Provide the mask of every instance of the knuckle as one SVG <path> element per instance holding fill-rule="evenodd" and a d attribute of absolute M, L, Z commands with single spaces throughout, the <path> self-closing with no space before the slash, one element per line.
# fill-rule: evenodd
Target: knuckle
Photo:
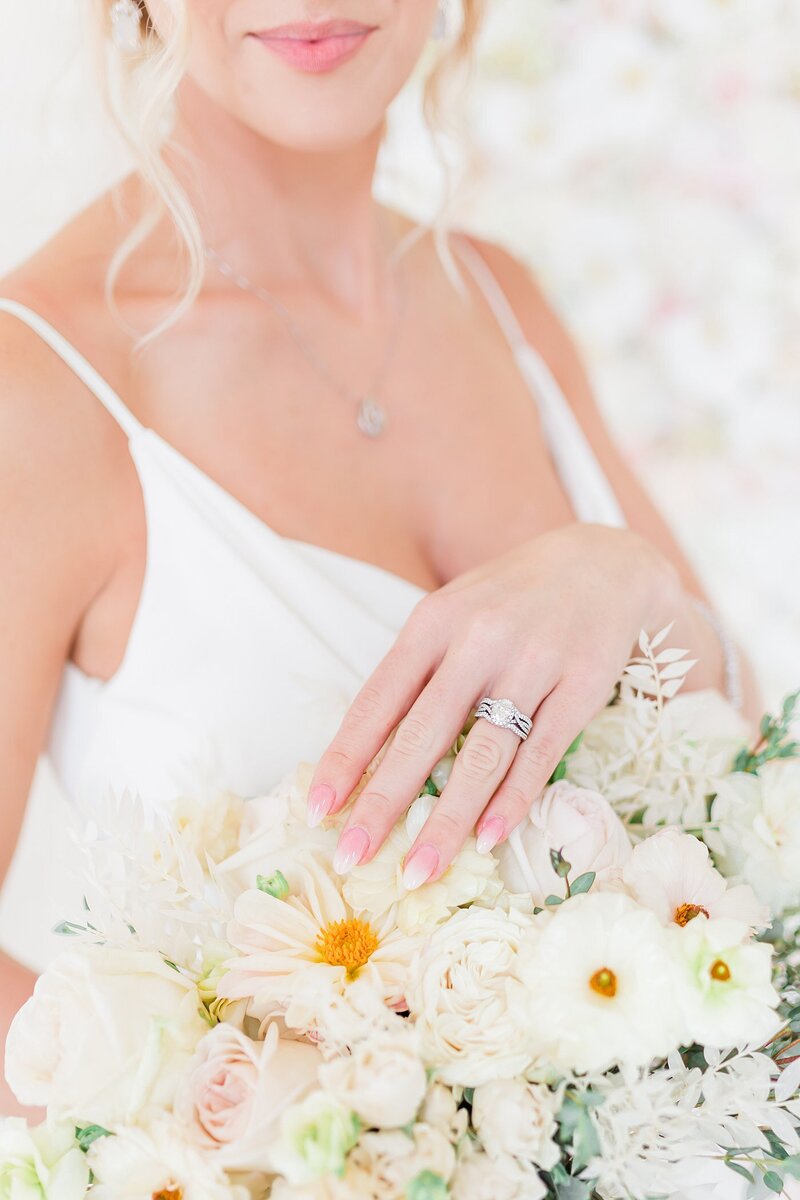
<path fill-rule="evenodd" d="M 417 756 L 433 750 L 434 740 L 434 732 L 431 724 L 418 717 L 408 716 L 399 724 L 393 743 L 393 750 L 403 758 Z"/>
<path fill-rule="evenodd" d="M 358 762 L 356 756 L 347 749 L 341 746 L 330 749 L 324 756 L 319 765 L 318 772 L 320 778 L 329 775 L 335 776 L 348 775 L 358 768 Z"/>
<path fill-rule="evenodd" d="M 367 817 L 378 818 L 378 823 L 387 820 L 393 820 L 397 806 L 395 801 L 384 793 L 376 791 L 366 791 L 359 797 L 358 804 L 359 813 Z"/>
<path fill-rule="evenodd" d="M 442 621 L 443 599 L 435 591 L 420 599 L 413 609 L 405 628 L 416 636 L 432 635 L 439 630 Z"/>
<path fill-rule="evenodd" d="M 464 821 L 456 814 L 440 807 L 435 812 L 430 821 L 430 827 L 428 831 L 431 841 L 439 847 L 443 845 L 449 846 L 463 843 L 466 839 L 467 831 L 464 827 Z"/>
<path fill-rule="evenodd" d="M 479 613 L 470 623 L 468 629 L 468 641 L 477 648 L 489 650 L 496 649 L 504 644 L 507 640 L 509 632 L 509 622 L 507 617 L 503 612 L 487 610 Z"/>
<path fill-rule="evenodd" d="M 500 745 L 489 737 L 480 736 L 476 737 L 472 736 L 465 744 L 457 760 L 461 766 L 461 774 L 468 779 L 474 781 L 481 781 L 491 778 L 499 770 L 502 759 L 502 753 Z"/>
<path fill-rule="evenodd" d="M 358 693 L 351 706 L 351 717 L 358 721 L 371 718 L 383 709 L 384 703 L 384 698 L 380 689 L 376 686 L 366 685 Z"/>
<path fill-rule="evenodd" d="M 521 758 L 521 768 L 533 786 L 542 787 L 552 771 L 558 764 L 560 755 L 552 738 L 545 735 L 530 742 L 526 747 L 526 752 Z"/>
<path fill-rule="evenodd" d="M 520 819 L 527 814 L 531 807 L 535 798 L 533 791 L 529 791 L 520 783 L 504 785 L 500 799 L 503 810 L 509 813 L 513 818 Z"/>

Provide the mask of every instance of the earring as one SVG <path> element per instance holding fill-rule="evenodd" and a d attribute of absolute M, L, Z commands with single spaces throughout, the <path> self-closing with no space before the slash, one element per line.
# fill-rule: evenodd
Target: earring
<path fill-rule="evenodd" d="M 439 0 L 436 16 L 432 32 L 432 37 L 437 40 L 443 40 L 448 36 L 450 23 L 450 7 L 449 0 Z"/>
<path fill-rule="evenodd" d="M 141 23 L 142 11 L 139 3 L 134 0 L 116 0 L 111 9 L 112 38 L 116 48 L 125 54 L 135 54 L 141 49 Z"/>

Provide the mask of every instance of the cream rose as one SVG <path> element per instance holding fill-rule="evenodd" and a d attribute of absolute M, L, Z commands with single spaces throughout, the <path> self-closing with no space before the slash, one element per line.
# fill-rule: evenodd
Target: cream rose
<path fill-rule="evenodd" d="M 152 952 L 114 950 L 108 947 L 82 946 L 61 955 L 37 981 L 33 995 L 12 1022 L 6 1049 L 6 1077 L 21 1105 L 47 1107 L 52 1116 L 108 1127 L 141 1119 L 147 1112 L 169 1106 L 186 1065 L 208 1027 L 199 1014 L 199 999 L 196 986 Z"/>
<path fill-rule="evenodd" d="M 215 1161 L 227 1170 L 268 1172 L 270 1168 L 269 1149 L 278 1136 L 280 1119 L 286 1108 L 300 1100 L 317 1085 L 317 1074 L 322 1061 L 319 1050 L 308 1043 L 280 1038 L 277 1024 L 269 1024 L 264 1041 L 253 1041 L 238 1029 L 226 1024 L 219 1024 L 203 1038 L 178 1090 L 174 1106 L 175 1115 L 192 1139 L 203 1148 L 214 1152 Z"/>
<path fill-rule="evenodd" d="M 472 1109 L 472 1122 L 483 1146 L 492 1159 L 510 1155 L 531 1162 L 544 1169 L 551 1169 L 560 1158 L 560 1152 L 553 1139 L 556 1132 L 556 1115 L 560 1106 L 560 1100 L 545 1086 L 516 1079 L 512 1080 L 494 1080 L 475 1088 Z"/>
<path fill-rule="evenodd" d="M 632 846 L 624 827 L 607 801 L 599 793 L 562 781 L 546 789 L 541 801 L 532 807 L 529 815 L 497 853 L 500 861 L 500 873 L 506 887 L 513 893 L 529 893 L 536 904 L 543 905 L 548 895 L 564 895 L 564 883 L 554 871 L 551 861 L 551 851 L 560 851 L 571 866 L 569 877 L 572 881 L 589 871 L 596 873 L 596 887 L 614 881 L 631 854 Z"/>
<path fill-rule="evenodd" d="M 532 920 L 521 914 L 475 907 L 457 912 L 428 938 L 410 985 L 407 1001 L 416 1020 L 424 1059 L 436 1068 L 440 1082 L 473 1087 L 492 1078 L 516 1076 L 530 1064 L 524 990 L 516 974 L 520 948 L 533 931 Z"/>
<path fill-rule="evenodd" d="M 719 831 L 708 833 L 707 839 L 723 873 L 750 884 L 758 896 L 776 915 L 797 905 L 800 898 L 800 760 L 768 761 L 756 775 L 742 773 L 729 776 L 720 786 L 712 807 L 711 820 L 719 823 Z"/>
<path fill-rule="evenodd" d="M 343 1182 L 347 1193 L 366 1200 L 403 1200 L 413 1192 L 413 1184 L 423 1172 L 429 1172 L 447 1185 L 455 1166 L 455 1152 L 449 1141 L 441 1132 L 419 1122 L 409 1132 L 393 1131 L 370 1132 L 363 1134 L 348 1157 L 347 1168 Z"/>
<path fill-rule="evenodd" d="M 350 1056 L 336 1059 L 323 1065 L 320 1072 L 321 1085 L 345 1107 L 353 1111 L 367 1127 L 389 1129 L 407 1125 L 414 1121 L 426 1092 L 427 1080 L 425 1068 L 414 1047 L 413 1038 L 406 1036 L 379 1035 L 355 1046 Z"/>

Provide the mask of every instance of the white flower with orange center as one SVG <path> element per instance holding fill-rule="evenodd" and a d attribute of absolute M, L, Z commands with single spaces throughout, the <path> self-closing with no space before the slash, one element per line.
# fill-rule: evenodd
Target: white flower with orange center
<path fill-rule="evenodd" d="M 775 1011 L 780 999 L 772 984 L 772 949 L 769 945 L 751 940 L 749 928 L 741 922 L 723 918 L 712 920 L 700 916 L 683 930 L 673 929 L 672 938 L 680 971 L 680 985 L 677 993 L 690 1040 L 722 1049 L 765 1043 L 777 1030 L 780 1024 Z"/>
<path fill-rule="evenodd" d="M 402 1003 L 418 941 L 398 930 L 393 909 L 375 924 L 356 915 L 342 896 L 341 881 L 334 876 L 326 857 L 309 853 L 297 858 L 291 871 L 292 889 L 284 900 L 255 889 L 238 898 L 227 938 L 241 955 L 221 981 L 217 993 L 229 999 L 248 999 L 248 1013 L 260 1020 L 280 1012 L 293 1028 L 325 1032 L 326 998 L 343 996 L 354 983 L 367 984 L 387 1006 L 396 1007 Z"/>
<path fill-rule="evenodd" d="M 536 1050 L 561 1070 L 602 1071 L 616 1064 L 638 1068 L 678 1047 L 683 1033 L 674 992 L 677 969 L 668 935 L 654 914 L 622 893 L 602 892 L 576 896 L 555 910 L 521 957 L 520 974 L 528 989 L 527 1015 Z"/>
<path fill-rule="evenodd" d="M 697 916 L 734 918 L 753 929 L 765 928 L 770 919 L 768 909 L 761 903 L 748 885 L 730 886 L 712 864 L 707 847 L 698 838 L 675 829 L 664 829 L 638 844 L 622 871 L 623 882 L 631 895 L 641 904 L 655 912 L 663 924 L 684 927 Z"/>

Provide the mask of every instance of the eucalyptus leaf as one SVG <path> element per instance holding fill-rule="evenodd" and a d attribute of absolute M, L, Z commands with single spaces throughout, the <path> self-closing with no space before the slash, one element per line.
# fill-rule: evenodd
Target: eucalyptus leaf
<path fill-rule="evenodd" d="M 570 884 L 570 891 L 571 895 L 581 894 L 589 891 L 595 882 L 596 876 L 595 872 L 590 871 L 584 873 L 577 878 L 574 882 Z"/>

